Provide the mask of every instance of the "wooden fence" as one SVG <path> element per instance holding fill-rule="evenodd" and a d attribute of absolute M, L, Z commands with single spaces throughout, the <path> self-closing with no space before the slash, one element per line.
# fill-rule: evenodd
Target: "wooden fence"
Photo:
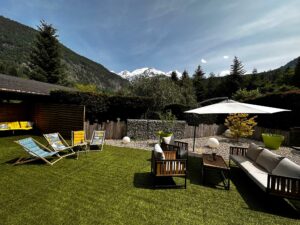
<path fill-rule="evenodd" d="M 196 127 L 196 138 L 212 136 L 221 134 L 225 131 L 225 127 L 223 125 L 211 124 L 201 124 Z M 184 134 L 184 138 L 193 138 L 194 136 L 194 126 L 192 126 L 186 125 L 185 128 Z"/>
<path fill-rule="evenodd" d="M 125 121 L 119 121 L 117 122 L 111 121 L 107 122 L 97 123 L 90 124 L 89 122 L 84 122 L 84 127 L 87 133 L 87 138 L 90 138 L 94 130 L 106 130 L 106 139 L 120 139 L 127 135 L 127 125 Z M 209 124 L 201 124 L 196 127 L 196 138 L 212 136 L 217 135 L 221 135 L 226 129 L 225 125 Z M 284 145 L 288 145 L 290 141 L 290 133 L 289 131 L 270 129 L 260 127 L 256 127 L 252 138 L 256 140 L 262 140 L 261 133 L 269 133 L 280 134 L 285 137 Z M 194 126 L 190 126 L 186 124 L 184 130 L 184 138 L 194 138 Z"/>
<path fill-rule="evenodd" d="M 89 124 L 91 123 L 88 121 L 84 123 L 84 127 L 86 132 L 87 138 L 90 139 L 94 130 L 105 130 L 106 132 L 106 139 L 122 139 L 125 135 L 126 137 L 127 129 L 126 122 L 122 121 L 115 122 L 113 121 L 98 123 Z"/>

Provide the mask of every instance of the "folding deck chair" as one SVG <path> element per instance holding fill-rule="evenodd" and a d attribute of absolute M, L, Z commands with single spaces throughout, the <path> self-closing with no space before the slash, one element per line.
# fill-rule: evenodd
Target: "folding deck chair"
<path fill-rule="evenodd" d="M 88 147 L 88 144 L 86 138 L 85 132 L 84 130 L 80 130 L 78 131 L 73 131 L 71 132 L 72 140 L 72 147 L 78 147 L 83 151 L 87 152 L 88 150 L 87 145 Z"/>
<path fill-rule="evenodd" d="M 72 148 L 72 147 L 68 145 L 68 144 L 62 136 L 58 133 L 48 133 L 50 134 L 45 134 L 43 135 L 47 141 L 48 143 L 54 151 L 59 152 L 65 151 L 69 151 L 69 153 L 67 154 L 65 154 L 61 157 L 66 157 L 72 155 L 76 154 L 75 153 Z"/>
<path fill-rule="evenodd" d="M 105 131 L 100 131 L 97 130 L 93 131 L 92 137 L 90 141 L 90 150 L 94 150 L 94 146 L 96 149 L 95 151 L 102 151 L 103 149 L 103 147 L 105 139 Z"/>
<path fill-rule="evenodd" d="M 31 162 L 36 160 L 41 159 L 49 165 L 53 165 L 54 164 L 62 158 L 58 153 L 59 152 L 54 152 L 49 149 L 48 148 L 37 141 L 30 137 L 28 138 L 22 139 L 14 142 L 16 142 L 16 143 L 23 147 L 23 148 L 28 154 L 32 156 L 31 158 L 19 158 L 14 164 L 14 165 L 28 163 L 26 162 Z M 55 160 L 49 161 L 48 158 L 50 158 L 54 157 L 54 156 L 58 158 Z"/>

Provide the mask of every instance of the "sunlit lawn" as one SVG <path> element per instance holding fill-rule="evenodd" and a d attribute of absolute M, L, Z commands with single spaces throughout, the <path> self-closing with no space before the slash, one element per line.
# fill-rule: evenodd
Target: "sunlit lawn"
<path fill-rule="evenodd" d="M 67 158 L 58 162 L 53 166 L 49 166 L 41 162 L 30 163 L 13 167 L 11 161 L 26 153 L 12 141 L 22 137 L 14 136 L 0 138 L 0 225 L 14 224 L 115 224 L 226 224 L 300 224 L 299 215 L 283 199 L 271 197 L 263 193 L 243 172 L 236 168 L 232 169 L 232 183 L 230 191 L 212 187 L 202 186 L 200 182 L 200 168 L 201 162 L 199 158 L 189 158 L 189 176 L 187 189 L 152 189 L 152 179 L 149 173 L 150 169 L 150 152 L 119 147 L 105 146 L 104 151 L 80 155 L 79 159 Z M 44 140 L 40 136 L 38 140 Z"/>

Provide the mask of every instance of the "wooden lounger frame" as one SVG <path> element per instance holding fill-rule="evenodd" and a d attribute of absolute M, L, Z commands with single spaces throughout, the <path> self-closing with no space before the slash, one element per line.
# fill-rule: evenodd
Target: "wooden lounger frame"
<path fill-rule="evenodd" d="M 28 158 L 20 157 L 14 164 L 14 165 L 18 165 L 30 162 L 35 161 L 40 159 L 47 163 L 47 165 L 53 165 L 64 157 L 60 156 L 58 152 L 57 151 L 55 155 L 58 157 L 56 160 L 50 161 L 46 158 L 44 157 L 42 157 L 36 154 L 29 149 L 20 144 L 19 141 L 15 141 L 15 143 L 16 143 L 26 150 L 27 153 L 35 157 L 36 158 L 31 158 L 33 157 Z M 50 152 L 54 152 L 39 142 L 32 138 L 33 141 L 38 145 Z"/>

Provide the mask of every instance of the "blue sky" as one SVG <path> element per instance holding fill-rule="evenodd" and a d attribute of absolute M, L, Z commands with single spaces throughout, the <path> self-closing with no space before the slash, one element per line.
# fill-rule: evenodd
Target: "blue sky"
<path fill-rule="evenodd" d="M 300 55 L 300 0 L 266 0 L 262 1 L 244 0 L 107 0 L 54 0 L 50 1 L 42 0 L 1 0 L 0 14 L 4 16 L 35 28 L 42 18 L 58 29 L 60 42 L 80 54 L 102 64 L 109 69 L 118 72 L 122 70 L 132 70 L 143 67 L 152 67 L 164 71 L 177 70 L 182 71 L 186 68 L 191 75 L 199 63 L 207 73 L 211 72 L 223 74 L 229 69 L 234 55 L 241 59 L 247 71 L 251 72 L 254 67 L 261 71 L 277 68 Z"/>

